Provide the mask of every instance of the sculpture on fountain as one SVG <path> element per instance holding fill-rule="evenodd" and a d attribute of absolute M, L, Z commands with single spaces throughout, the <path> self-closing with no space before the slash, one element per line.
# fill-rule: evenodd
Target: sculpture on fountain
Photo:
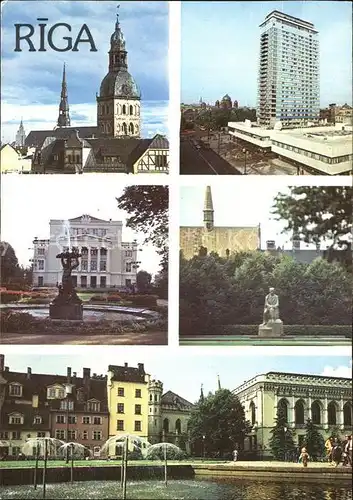
<path fill-rule="evenodd" d="M 83 316 L 83 309 L 82 302 L 76 292 L 73 282 L 72 275 L 72 271 L 79 266 L 79 258 L 82 256 L 78 252 L 73 250 L 60 253 L 55 257 L 61 259 L 61 263 L 63 268 L 62 281 L 58 288 L 59 290 L 57 297 L 51 302 L 49 313 L 51 319 L 74 320 L 82 320 Z"/>
<path fill-rule="evenodd" d="M 279 317 L 279 296 L 275 293 L 275 289 L 271 287 L 268 294 L 266 295 L 265 300 L 263 318 L 263 323 L 259 326 L 259 330 L 258 332 L 259 336 L 268 337 L 274 337 L 283 335 L 283 323 Z"/>

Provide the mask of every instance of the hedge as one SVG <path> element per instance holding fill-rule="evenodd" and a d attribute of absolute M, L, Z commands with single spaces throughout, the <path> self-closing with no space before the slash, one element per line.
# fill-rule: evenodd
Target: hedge
<path fill-rule="evenodd" d="M 352 325 L 284 325 L 284 334 L 288 336 L 339 336 L 351 338 L 352 336 Z M 259 325 L 224 325 L 210 331 L 202 331 L 194 332 L 195 335 L 233 335 L 256 336 L 258 335 L 258 331 Z M 181 333 L 180 336 L 192 336 L 192 333 Z"/>
<path fill-rule="evenodd" d="M 4 292 L 1 292 L 0 295 L 0 303 L 4 303 L 15 302 L 19 301 L 22 297 L 22 293 L 13 291 L 14 292 L 8 291 Z"/>
<path fill-rule="evenodd" d="M 134 295 L 134 294 L 128 296 L 128 300 L 132 302 L 134 305 L 139 306 L 152 307 L 157 305 L 157 302 L 158 296 L 154 295 Z"/>

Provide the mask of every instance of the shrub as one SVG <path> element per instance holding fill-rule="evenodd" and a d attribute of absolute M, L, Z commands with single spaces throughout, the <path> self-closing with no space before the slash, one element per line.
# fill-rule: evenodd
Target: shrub
<path fill-rule="evenodd" d="M 20 313 L 12 311 L 6 311 L 1 314 L 1 331 L 5 333 L 15 333 L 23 331 L 28 331 L 32 329 L 37 323 L 35 319 L 28 313 Z"/>
<path fill-rule="evenodd" d="M 4 292 L 1 292 L 0 295 L 0 302 L 3 303 L 17 302 L 18 301 L 22 298 L 22 293 L 8 290 Z"/>
<path fill-rule="evenodd" d="M 152 307 L 157 305 L 157 302 L 158 296 L 154 295 L 131 295 L 130 294 L 129 299 L 133 304 L 137 306 Z"/>
<path fill-rule="evenodd" d="M 26 299 L 26 303 L 29 304 L 49 304 L 52 300 L 52 298 L 45 296 L 41 297 L 37 297 Z"/>
<path fill-rule="evenodd" d="M 96 295 L 92 296 L 89 300 L 91 302 L 105 302 L 107 301 L 107 297 L 104 295 Z"/>
<path fill-rule="evenodd" d="M 352 327 L 349 325 L 284 325 L 284 336 L 333 336 L 352 337 Z M 227 325 L 225 326 L 219 326 L 207 331 L 195 330 L 194 335 L 214 335 L 241 335 L 255 337 L 258 335 L 258 325 Z M 181 332 L 181 336 L 182 334 L 190 336 L 193 334 L 186 332 Z"/>
<path fill-rule="evenodd" d="M 173 446 L 168 446 L 167 449 L 167 459 L 170 460 L 182 460 L 186 458 L 187 456 L 185 452 L 178 448 Z M 153 449 L 149 448 L 147 452 L 147 458 L 150 460 L 164 460 L 165 456 L 164 455 L 164 448 L 159 446 Z"/>
<path fill-rule="evenodd" d="M 109 302 L 120 302 L 122 300 L 121 296 L 116 294 L 116 295 L 111 294 L 110 296 L 110 293 L 106 300 Z"/>

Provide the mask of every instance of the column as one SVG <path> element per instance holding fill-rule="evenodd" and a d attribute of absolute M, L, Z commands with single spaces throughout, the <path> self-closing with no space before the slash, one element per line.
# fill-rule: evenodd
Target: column
<path fill-rule="evenodd" d="M 312 418 L 312 413 L 311 409 L 312 401 L 310 393 L 308 396 L 308 405 L 307 418 L 311 420 Z"/>
<path fill-rule="evenodd" d="M 339 403 L 339 407 L 338 414 L 337 423 L 340 429 L 343 430 L 344 428 L 344 421 L 343 408 L 344 404 L 343 397 L 342 394 Z"/>
<path fill-rule="evenodd" d="M 295 428 L 295 398 L 293 394 L 291 397 L 291 406 L 289 407 L 288 418 L 290 427 Z"/>
<path fill-rule="evenodd" d="M 256 392 L 256 419 L 258 426 L 262 426 L 264 425 L 263 418 L 263 410 L 262 406 L 261 389 Z"/>
<path fill-rule="evenodd" d="M 327 410 L 328 405 L 327 394 L 325 394 L 324 403 L 323 413 L 322 422 L 324 429 L 327 430 L 328 428 L 328 408 Z"/>
<path fill-rule="evenodd" d="M 111 283 L 111 274 L 110 263 L 110 259 L 111 249 L 106 246 L 107 251 L 106 266 L 106 274 L 107 278 L 106 279 L 107 287 L 110 287 Z"/>
<path fill-rule="evenodd" d="M 277 414 L 278 400 L 277 389 L 278 389 L 276 386 L 274 393 L 274 415 L 276 418 Z"/>
<path fill-rule="evenodd" d="M 87 287 L 90 287 L 90 281 L 91 259 L 91 248 L 87 243 L 88 255 L 88 259 L 87 257 L 88 262 L 87 267 L 87 274 L 86 272 L 87 278 Z"/>

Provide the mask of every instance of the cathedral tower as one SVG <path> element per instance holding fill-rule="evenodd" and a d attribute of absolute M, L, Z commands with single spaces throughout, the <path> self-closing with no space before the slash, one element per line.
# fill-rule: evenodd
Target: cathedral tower
<path fill-rule="evenodd" d="M 206 190 L 204 208 L 204 227 L 209 230 L 212 230 L 214 226 L 214 214 L 212 198 L 211 187 L 207 186 Z"/>
<path fill-rule="evenodd" d="M 20 125 L 18 130 L 16 134 L 16 138 L 15 143 L 17 147 L 24 147 L 25 145 L 25 140 L 26 136 L 24 128 L 22 118 L 20 124 Z"/>
<path fill-rule="evenodd" d="M 108 137 L 140 137 L 141 122 L 140 115 L 140 105 L 141 95 L 137 85 L 133 78 L 128 71 L 127 54 L 124 37 L 119 25 L 119 14 L 116 19 L 115 30 L 110 39 L 109 64 L 109 70 L 102 82 L 100 88 L 100 96 L 97 95 L 97 122 L 100 135 Z"/>
<path fill-rule="evenodd" d="M 57 123 L 57 127 L 70 127 L 70 121 L 69 110 L 68 97 L 66 79 L 65 63 L 64 62 L 63 72 L 62 83 L 61 98 L 59 108 L 59 114 Z"/>
<path fill-rule="evenodd" d="M 161 442 L 162 426 L 162 420 L 161 401 L 163 390 L 163 383 L 158 380 L 151 380 L 148 387 L 149 397 L 148 429 L 148 439 L 151 444 L 153 444 Z"/>

